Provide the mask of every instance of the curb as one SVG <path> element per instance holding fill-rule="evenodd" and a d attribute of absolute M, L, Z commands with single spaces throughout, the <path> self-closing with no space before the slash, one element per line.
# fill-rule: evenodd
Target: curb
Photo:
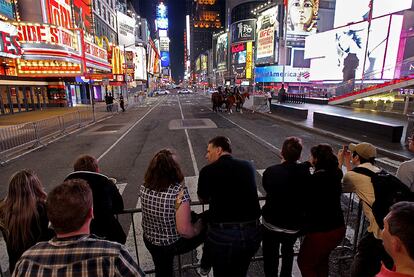
<path fill-rule="evenodd" d="M 269 118 L 276 119 L 283 122 L 305 130 L 311 132 L 321 135 L 330 137 L 348 143 L 360 143 L 361 141 L 348 137 L 336 134 L 329 131 L 314 127 L 310 127 L 300 123 L 297 123 L 291 120 L 272 114 L 254 111 L 256 113 L 265 116 Z M 376 146 L 378 153 L 379 153 L 388 157 L 402 161 L 409 160 L 413 157 L 408 157 L 404 155 L 395 153 L 387 149 Z M 242 108 L 248 111 L 253 111 L 252 109 Z"/>

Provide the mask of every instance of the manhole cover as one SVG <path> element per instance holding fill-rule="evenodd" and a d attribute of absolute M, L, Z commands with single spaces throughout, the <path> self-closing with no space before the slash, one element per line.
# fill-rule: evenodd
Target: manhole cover
<path fill-rule="evenodd" d="M 173 130 L 178 129 L 194 129 L 213 128 L 217 128 L 217 125 L 211 120 L 206 118 L 204 119 L 179 119 L 171 120 L 169 123 L 169 129 Z"/>
<path fill-rule="evenodd" d="M 107 132 L 111 131 L 111 132 L 115 131 L 119 131 L 123 126 L 124 125 L 108 125 L 101 127 L 98 129 L 94 131 L 99 132 Z"/>

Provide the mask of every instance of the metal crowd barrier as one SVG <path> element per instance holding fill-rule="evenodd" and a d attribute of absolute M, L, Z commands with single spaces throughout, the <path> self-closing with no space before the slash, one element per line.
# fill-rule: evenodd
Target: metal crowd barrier
<path fill-rule="evenodd" d="M 345 236 L 344 241 L 335 249 L 340 251 L 341 254 L 336 256 L 337 261 L 349 260 L 353 258 L 357 250 L 357 246 L 365 228 L 365 218 L 362 213 L 362 207 L 361 202 L 354 193 L 344 193 L 342 199 L 344 217 L 347 230 L 347 234 L 351 233 L 351 236 Z M 181 255 L 177 255 L 177 262 L 178 266 L 174 271 L 178 271 L 178 275 L 181 277 L 183 273 L 183 270 L 194 269 L 200 267 L 193 250 L 185 254 Z M 138 266 L 141 267 L 138 243 L 137 238 L 137 226 L 141 227 L 141 225 L 136 225 L 134 214 L 143 212 L 141 208 L 135 208 L 133 209 L 126 209 L 117 215 L 126 214 L 130 216 L 132 228 L 132 232 L 134 243 L 134 249 L 136 256 Z M 182 256 L 187 254 L 191 254 L 191 262 L 187 264 L 182 264 Z M 192 201 L 190 206 L 201 206 L 203 212 L 205 209 L 205 205 L 198 201 Z M 252 261 L 258 261 L 263 260 L 263 256 L 256 254 L 252 259 Z M 143 270 L 146 274 L 155 273 L 155 268 Z M 261 204 L 265 202 L 265 197 L 258 197 Z M 295 252 L 295 256 L 297 256 L 299 252 Z M 303 237 L 299 239 L 302 241 Z"/>
<path fill-rule="evenodd" d="M 305 94 L 303 93 L 297 94 L 299 93 L 289 93 L 285 94 L 282 101 L 284 102 L 291 103 L 305 103 Z"/>
<path fill-rule="evenodd" d="M 104 106 L 96 107 L 94 112 L 90 109 L 80 110 L 62 115 L 42 120 L 1 128 L 0 129 L 0 162 L 2 162 L 1 158 L 6 157 L 11 153 L 24 149 L 30 148 L 34 148 L 44 143 L 48 139 L 62 135 L 71 130 L 77 129 L 90 123 L 108 116 L 109 115 Z M 113 114 L 118 112 L 118 104 L 112 104 L 109 114 Z"/>

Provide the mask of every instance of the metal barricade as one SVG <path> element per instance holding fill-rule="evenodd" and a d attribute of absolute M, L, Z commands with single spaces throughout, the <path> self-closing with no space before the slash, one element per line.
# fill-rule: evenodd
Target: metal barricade
<path fill-rule="evenodd" d="M 342 243 L 335 250 L 339 250 L 341 255 L 337 255 L 336 259 L 341 262 L 345 260 L 352 259 L 356 252 L 358 243 L 365 227 L 364 224 L 365 219 L 362 213 L 362 206 L 359 200 L 354 193 L 343 193 L 343 206 L 346 226 L 348 230 L 347 234 Z M 133 215 L 137 213 L 142 213 L 142 208 L 136 208 L 134 209 L 127 209 L 118 214 L 127 214 L 131 217 L 132 230 L 132 234 L 134 242 L 134 249 L 138 265 L 140 266 L 140 255 L 137 238 L 137 229 L 136 222 Z M 199 268 L 200 264 L 195 257 L 194 251 L 191 251 L 191 262 L 188 264 L 182 264 L 182 260 L 181 255 L 177 255 L 177 260 L 178 268 L 175 268 L 175 271 L 178 271 L 178 275 L 182 277 L 183 270 Z M 198 201 L 192 201 L 190 206 L 201 206 L 203 212 L 205 209 L 205 205 Z M 252 261 L 262 261 L 264 256 L 256 254 L 252 259 Z M 156 269 L 152 268 L 144 271 L 146 274 L 154 273 Z M 259 200 L 262 204 L 265 200 L 265 197 L 259 197 Z M 349 229 L 355 230 L 349 233 Z M 298 252 L 294 254 L 297 256 Z"/>
<path fill-rule="evenodd" d="M 80 110 L 38 121 L 1 128 L 0 129 L 0 164 L 4 164 L 4 158 L 14 151 L 18 151 L 29 148 L 34 148 L 40 145 L 43 145 L 43 142 L 52 137 L 58 136 L 63 134 L 70 130 L 76 129 L 93 122 L 94 121 L 93 112 L 89 109 L 80 109 Z M 99 118 L 103 118 L 114 113 L 118 112 L 118 106 L 117 104 L 113 106 L 109 115 L 106 111 L 104 114 L 99 116 Z"/>

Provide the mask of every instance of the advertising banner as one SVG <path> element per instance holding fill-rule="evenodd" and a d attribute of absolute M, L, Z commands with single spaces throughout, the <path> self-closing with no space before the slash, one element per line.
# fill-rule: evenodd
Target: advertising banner
<path fill-rule="evenodd" d="M 253 59 L 253 43 L 251 42 L 247 42 L 246 51 L 246 74 L 245 78 L 250 79 L 252 78 Z"/>
<path fill-rule="evenodd" d="M 2 15 L 10 19 L 14 19 L 14 9 L 13 5 L 12 0 L 0 0 L 0 15 Z"/>
<path fill-rule="evenodd" d="M 118 28 L 118 35 L 119 45 L 122 46 L 127 46 L 127 47 L 135 44 L 135 28 L 136 20 L 118 11 L 117 10 Z"/>
<path fill-rule="evenodd" d="M 254 19 L 247 19 L 249 20 L 244 20 L 236 22 L 231 25 L 231 42 L 232 44 L 242 42 L 253 41 L 255 40 L 256 26 L 256 20 Z"/>
<path fill-rule="evenodd" d="M 201 55 L 201 71 L 207 71 L 208 64 L 207 60 L 208 56 L 206 55 Z"/>
<path fill-rule="evenodd" d="M 104 62 L 108 62 L 108 55 L 107 51 L 103 48 L 100 47 L 93 43 L 89 42 L 85 40 L 85 53 L 91 56 L 91 58 L 100 60 L 100 61 Z"/>
<path fill-rule="evenodd" d="M 81 29 L 85 32 L 89 34 L 93 34 L 92 17 L 92 13 L 91 9 L 92 7 L 91 0 L 73 0 L 74 5 L 73 6 L 74 17 L 75 27 Z"/>
<path fill-rule="evenodd" d="M 282 82 L 283 78 L 283 66 L 279 66 L 273 65 L 275 66 L 256 67 L 254 73 L 255 71 L 255 82 Z M 292 82 L 296 83 L 305 82 L 309 82 L 310 73 L 309 75 L 309 69 L 293 68 L 289 66 L 285 66 L 284 82 Z"/>
<path fill-rule="evenodd" d="M 14 26 L 9 23 L 5 23 L 7 22 L 0 21 L 0 57 L 17 58 L 21 56 L 22 52 L 20 44 L 18 40 L 18 31 L 15 26 Z"/>
<path fill-rule="evenodd" d="M 274 7 L 263 12 L 259 17 L 257 23 L 257 29 L 256 52 L 256 64 L 272 63 L 274 61 L 275 51 L 278 49 L 275 49 L 275 34 L 279 24 L 276 19 L 277 11 L 277 7 Z"/>
<path fill-rule="evenodd" d="M 160 51 L 169 52 L 169 47 L 170 39 L 167 37 L 160 37 Z"/>
<path fill-rule="evenodd" d="M 65 47 L 65 49 L 75 50 L 79 51 L 79 46 L 77 38 L 73 32 L 64 28 L 53 26 L 46 24 L 35 24 L 19 22 L 14 22 L 13 25 L 15 25 L 18 31 L 18 35 L 20 43 L 36 43 L 38 49 L 43 43 L 46 49 L 51 47 L 51 44 Z"/>
<path fill-rule="evenodd" d="M 217 38 L 216 48 L 215 53 L 215 58 L 217 66 L 218 71 L 225 71 L 227 68 L 227 54 L 228 44 L 227 33 L 221 33 Z"/>
<path fill-rule="evenodd" d="M 147 79 L 146 72 L 146 52 L 144 47 L 139 46 L 136 48 L 135 55 L 134 63 L 135 67 L 134 74 L 135 80 L 145 80 Z"/>
<path fill-rule="evenodd" d="M 288 6 L 287 29 L 287 35 L 291 34 L 308 35 L 312 33 L 316 33 L 317 29 L 317 23 L 319 7 L 319 0 L 288 0 Z"/>
<path fill-rule="evenodd" d="M 168 29 L 168 15 L 167 8 L 161 1 L 161 3 L 157 5 L 156 14 L 156 25 L 157 29 L 166 30 Z"/>
<path fill-rule="evenodd" d="M 234 75 L 236 79 L 244 79 L 246 76 L 246 47 L 247 43 L 240 43 L 238 44 L 233 44 L 231 47 L 231 63 L 232 75 Z"/>
<path fill-rule="evenodd" d="M 47 6 L 46 4 L 48 16 L 48 23 L 54 25 L 70 29 L 72 28 L 72 15 L 71 0 L 47 0 Z"/>
<path fill-rule="evenodd" d="M 170 57 L 169 52 L 167 52 L 161 51 L 161 66 L 164 67 L 169 67 L 170 65 Z"/>

